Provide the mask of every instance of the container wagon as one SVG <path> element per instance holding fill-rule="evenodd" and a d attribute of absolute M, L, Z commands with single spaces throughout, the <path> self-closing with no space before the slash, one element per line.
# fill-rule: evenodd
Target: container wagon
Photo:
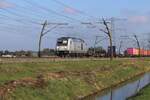
<path fill-rule="evenodd" d="M 150 56 L 150 50 L 148 50 L 140 49 L 140 52 L 139 49 L 136 48 L 127 48 L 126 53 L 125 55 L 128 56 L 139 56 L 137 55 L 144 56 L 142 57 L 146 56 L 144 57 Z M 141 54 L 139 54 L 139 53 L 140 53 Z"/>

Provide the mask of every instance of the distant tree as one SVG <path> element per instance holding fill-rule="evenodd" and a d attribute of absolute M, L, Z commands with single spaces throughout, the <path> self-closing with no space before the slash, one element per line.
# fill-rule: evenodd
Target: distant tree
<path fill-rule="evenodd" d="M 93 56 L 91 55 L 99 57 L 97 56 L 101 57 L 99 56 L 105 56 L 106 54 L 106 50 L 101 47 L 97 47 L 93 48 L 95 47 L 90 47 L 88 50 L 89 55 Z"/>
<path fill-rule="evenodd" d="M 105 51 L 102 47 L 96 47 L 95 50 L 96 53 L 106 53 L 106 49 Z"/>
<path fill-rule="evenodd" d="M 9 55 L 11 53 L 7 50 L 5 50 L 4 53 L 4 55 Z"/>
<path fill-rule="evenodd" d="M 56 54 L 56 53 L 55 49 L 50 49 L 50 55 L 52 56 Z"/>
<path fill-rule="evenodd" d="M 53 49 L 52 49 L 47 48 L 43 49 L 42 53 L 41 51 L 42 55 L 49 56 L 54 56 L 55 54 L 55 50 Z"/>
<path fill-rule="evenodd" d="M 3 54 L 3 51 L 0 51 L 0 56 L 4 55 Z"/>
<path fill-rule="evenodd" d="M 14 54 L 19 57 L 27 55 L 25 54 L 27 53 L 23 50 L 19 51 L 15 51 L 15 53 Z"/>
<path fill-rule="evenodd" d="M 42 52 L 42 54 L 44 54 L 49 55 L 50 51 L 49 48 L 44 48 Z"/>
<path fill-rule="evenodd" d="M 26 51 L 25 55 L 28 57 L 31 57 L 32 55 L 32 51 Z"/>

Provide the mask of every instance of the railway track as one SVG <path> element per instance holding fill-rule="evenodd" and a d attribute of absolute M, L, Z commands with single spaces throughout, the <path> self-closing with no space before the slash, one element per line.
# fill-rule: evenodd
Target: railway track
<path fill-rule="evenodd" d="M 49 57 L 45 58 L 0 58 L 0 63 L 22 63 L 29 62 L 33 63 L 31 62 L 35 63 L 33 62 L 37 63 L 35 62 L 41 63 L 39 62 L 43 63 L 45 62 L 60 61 L 73 61 L 88 60 L 99 60 L 97 59 L 93 58 L 95 59 L 91 58 L 66 58 L 52 57 L 47 58 Z"/>
<path fill-rule="evenodd" d="M 31 58 L 0 58 L 0 63 L 27 63 L 25 62 L 29 63 L 27 62 L 32 63 L 37 63 L 35 62 L 42 63 L 46 62 L 59 61 L 80 61 L 83 60 L 81 61 L 90 60 L 96 60 L 94 61 L 98 60 L 102 61 L 100 60 L 109 60 L 109 58 L 67 58 L 53 57 L 38 58 L 33 58 L 29 57 Z M 125 60 L 136 59 L 138 58 L 116 58 L 113 60 Z"/>

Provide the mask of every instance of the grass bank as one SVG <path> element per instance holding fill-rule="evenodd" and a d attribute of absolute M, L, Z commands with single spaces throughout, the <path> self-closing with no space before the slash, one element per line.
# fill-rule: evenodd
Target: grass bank
<path fill-rule="evenodd" d="M 30 79 L 35 79 L 39 75 L 43 75 L 46 80 L 46 86 L 41 88 L 26 85 L 20 86 L 20 85 L 16 87 L 13 91 L 9 91 L 6 97 L 4 98 L 7 100 L 70 100 L 77 99 L 100 90 L 111 85 L 119 82 L 131 76 L 133 76 L 141 72 L 150 70 L 150 59 L 135 60 L 127 59 L 125 60 L 115 60 L 111 62 L 107 60 L 98 60 L 92 61 L 88 60 L 80 61 L 61 61 L 38 63 L 26 63 L 2 63 L 0 65 L 0 82 L 1 86 L 5 85 L 8 81 L 9 82 L 13 80 Z"/>
<path fill-rule="evenodd" d="M 135 96 L 127 100 L 149 100 L 150 96 L 150 85 L 148 86 L 143 89 Z"/>

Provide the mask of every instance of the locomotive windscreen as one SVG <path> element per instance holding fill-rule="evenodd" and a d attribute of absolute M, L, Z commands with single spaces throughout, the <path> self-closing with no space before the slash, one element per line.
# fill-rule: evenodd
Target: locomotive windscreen
<path fill-rule="evenodd" d="M 67 46 L 68 42 L 68 39 L 58 39 L 57 42 L 57 46 Z"/>

